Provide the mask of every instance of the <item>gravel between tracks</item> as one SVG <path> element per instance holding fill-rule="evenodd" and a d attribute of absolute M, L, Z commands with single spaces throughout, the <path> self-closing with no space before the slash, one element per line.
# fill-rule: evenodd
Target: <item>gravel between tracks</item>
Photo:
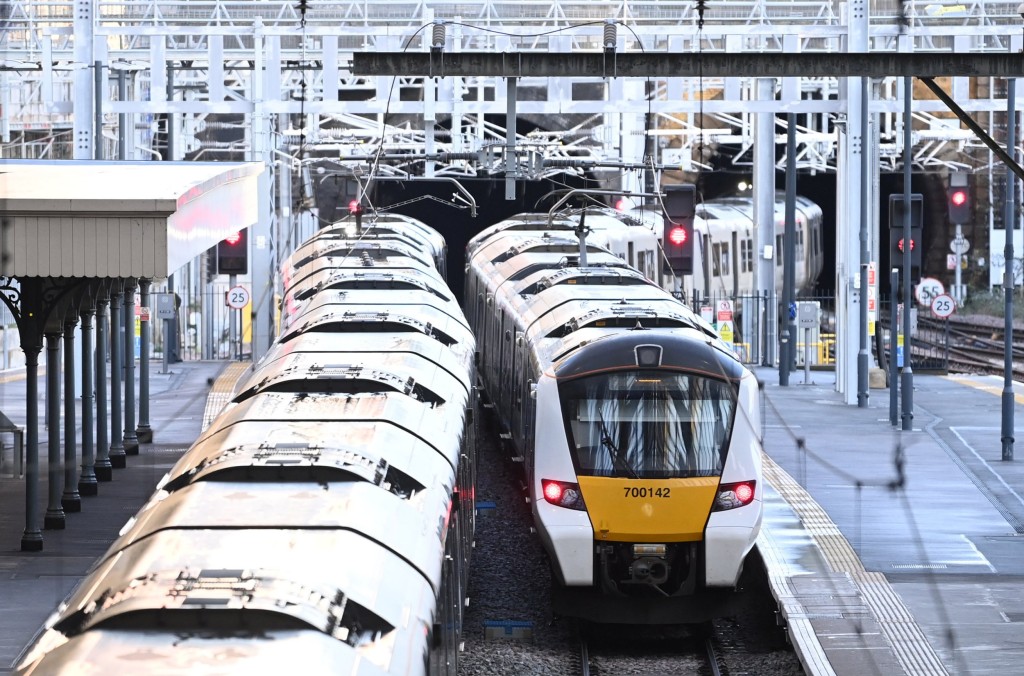
<path fill-rule="evenodd" d="M 502 676 L 565 675 L 579 672 L 572 621 L 553 618 L 550 603 L 550 576 L 548 562 L 538 537 L 533 532 L 529 509 L 523 497 L 520 468 L 503 454 L 485 415 L 480 417 L 483 433 L 478 449 L 477 501 L 494 502 L 494 510 L 484 509 L 477 520 L 476 547 L 473 555 L 469 584 L 470 603 L 464 618 L 464 652 L 460 655 L 459 676 Z M 771 598 L 767 603 L 757 575 L 752 575 L 742 615 L 714 621 L 716 639 L 724 646 L 723 659 L 731 675 L 789 676 L 803 673 L 794 652 L 785 644 L 783 631 L 775 626 Z M 661 662 L 647 657 L 637 662 L 637 669 L 626 673 L 673 674 L 686 673 L 681 653 L 667 648 Z M 514 621 L 531 623 L 529 638 L 486 638 L 486 621 Z"/>

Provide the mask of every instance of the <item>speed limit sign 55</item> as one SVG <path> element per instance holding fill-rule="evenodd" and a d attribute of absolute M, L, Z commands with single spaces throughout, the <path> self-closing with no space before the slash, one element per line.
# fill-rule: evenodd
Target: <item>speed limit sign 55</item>
<path fill-rule="evenodd" d="M 228 306 L 234 309 L 242 309 L 250 302 L 250 295 L 247 288 L 239 285 L 231 288 L 226 293 L 225 301 Z"/>
<path fill-rule="evenodd" d="M 952 296 L 945 294 L 941 294 L 932 299 L 930 308 L 933 315 L 939 318 L 948 318 L 955 312 L 956 304 Z"/>

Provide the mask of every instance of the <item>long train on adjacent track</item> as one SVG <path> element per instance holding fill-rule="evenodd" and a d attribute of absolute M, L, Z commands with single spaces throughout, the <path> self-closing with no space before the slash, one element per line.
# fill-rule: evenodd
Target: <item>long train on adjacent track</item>
<path fill-rule="evenodd" d="M 598 218 L 585 218 L 590 231 L 584 247 L 572 232 L 580 215 L 523 214 L 486 229 L 468 243 L 464 308 L 477 338 L 479 376 L 504 434 L 524 468 L 534 521 L 553 568 L 555 612 L 606 622 L 670 623 L 700 621 L 722 612 L 732 598 L 746 556 L 754 544 L 762 519 L 761 431 L 757 381 L 707 323 L 650 278 L 652 268 L 638 269 L 599 242 L 633 241 L 634 228 L 613 217 L 598 227 Z"/>
<path fill-rule="evenodd" d="M 754 204 L 751 196 L 730 196 L 705 201 L 698 204 L 693 224 L 694 248 L 693 273 L 676 278 L 664 265 L 663 246 L 663 219 L 657 207 L 635 208 L 624 211 L 588 207 L 584 223 L 591 241 L 611 251 L 661 287 L 677 293 L 691 302 L 707 298 L 732 299 L 756 289 L 754 274 L 755 243 L 753 238 Z M 795 288 L 798 294 L 811 292 L 817 284 L 824 263 L 823 214 L 821 207 L 805 197 L 797 196 L 795 203 L 794 272 Z M 485 229 L 480 235 L 530 231 L 538 235 L 563 233 L 574 230 L 580 225 L 579 211 L 568 210 L 554 215 L 543 213 L 521 214 L 502 221 Z M 783 287 L 783 267 L 782 263 L 783 239 L 786 228 L 784 193 L 775 195 L 775 240 L 772 257 L 777 289 Z M 471 247 L 484 240 L 478 236 L 470 243 Z"/>
<path fill-rule="evenodd" d="M 322 230 L 285 264 L 290 302 L 283 331 L 258 366 L 236 386 L 229 404 L 161 481 L 156 492 L 48 621 L 18 667 L 18 674 L 105 673 L 188 674 L 235 673 L 456 674 L 474 520 L 474 342 L 464 315 L 435 264 L 445 252 L 438 235 L 420 223 L 390 219 L 352 231 L 346 223 Z"/>

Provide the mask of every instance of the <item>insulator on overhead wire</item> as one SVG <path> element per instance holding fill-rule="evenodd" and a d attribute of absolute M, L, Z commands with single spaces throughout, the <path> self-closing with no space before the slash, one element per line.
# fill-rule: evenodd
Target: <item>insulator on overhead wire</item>
<path fill-rule="evenodd" d="M 436 51 L 440 51 L 444 48 L 446 37 L 446 28 L 444 22 L 439 21 L 435 21 L 432 28 L 431 49 Z"/>
<path fill-rule="evenodd" d="M 603 45 L 605 50 L 610 51 L 614 51 L 616 47 L 617 37 L 617 24 L 612 20 L 606 20 L 603 30 Z"/>
<path fill-rule="evenodd" d="M 706 0 L 696 0 L 695 6 L 698 16 L 698 28 L 702 30 L 704 23 L 704 14 L 706 7 Z"/>

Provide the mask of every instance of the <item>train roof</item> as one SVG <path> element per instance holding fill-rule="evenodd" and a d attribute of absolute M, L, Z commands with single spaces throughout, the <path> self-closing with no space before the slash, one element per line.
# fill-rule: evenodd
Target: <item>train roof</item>
<path fill-rule="evenodd" d="M 150 655 L 159 656 L 140 665 L 148 676 L 179 676 L 186 673 L 195 676 L 209 676 L 226 673 L 287 673 L 295 669 L 296 655 L 301 655 L 304 663 L 323 665 L 324 672 L 360 676 L 386 676 L 389 671 L 367 660 L 353 647 L 318 630 L 292 629 L 230 635 L 205 631 L 188 633 L 167 629 L 161 630 L 122 629 L 96 629 L 68 638 L 49 633 L 56 644 L 48 653 L 37 655 L 34 651 L 28 655 L 28 663 L 20 673 L 24 676 L 39 676 L 56 673 L 65 665 L 89 665 L 97 675 L 123 672 L 126 664 L 138 664 L 139 656 Z"/>
<path fill-rule="evenodd" d="M 433 409 L 404 396 L 379 392 L 351 394 L 291 393 L 269 392 L 257 394 L 239 403 L 230 403 L 200 436 L 196 443 L 213 436 L 225 428 L 251 420 L 324 425 L 331 423 L 353 423 L 392 426 L 410 433 L 425 443 L 448 462 L 453 471 L 461 455 L 462 432 L 462 411 Z"/>
<path fill-rule="evenodd" d="M 439 249 L 444 247 L 445 241 L 442 235 L 435 229 L 415 218 L 401 214 L 385 212 L 373 212 L 364 214 L 361 218 L 361 228 L 366 229 L 373 228 L 388 229 L 398 232 L 404 232 L 415 233 L 439 245 Z M 339 228 L 352 230 L 356 220 L 352 217 L 348 217 L 323 228 L 320 232 L 328 230 L 334 231 Z"/>
<path fill-rule="evenodd" d="M 649 285 L 656 286 L 653 282 L 634 268 L 621 265 L 598 264 L 585 267 L 562 267 L 537 270 L 525 278 L 516 280 L 512 287 L 512 293 L 525 296 L 536 294 L 554 286 L 563 285 L 605 285 L 616 286 Z"/>
<path fill-rule="evenodd" d="M 272 344 L 260 363 L 295 353 L 359 353 L 370 352 L 411 353 L 421 355 L 433 362 L 459 380 L 467 384 L 472 381 L 473 366 L 470 360 L 430 338 L 418 333 L 404 332 L 395 334 L 365 333 L 347 333 L 341 336 L 329 333 L 312 332 L 299 335 L 286 342 Z"/>
<path fill-rule="evenodd" d="M 340 259 L 356 256 L 362 257 L 366 255 L 377 261 L 402 256 L 418 260 L 425 266 L 434 267 L 433 260 L 428 253 L 417 247 L 392 239 L 315 239 L 309 241 L 294 252 L 282 266 L 285 279 L 296 279 L 299 270 L 319 260 L 327 258 Z"/>
<path fill-rule="evenodd" d="M 410 497 L 399 496 L 365 481 L 334 481 L 326 484 L 313 481 L 285 483 L 235 480 L 231 481 L 203 481 L 186 485 L 173 492 L 158 491 L 127 524 L 103 559 L 165 529 L 339 529 L 354 532 L 381 545 L 407 560 L 437 592 L 444 547 L 435 530 L 436 515 L 447 513 L 450 501 L 445 491 L 432 488 L 418 491 Z"/>
<path fill-rule="evenodd" d="M 577 226 L 577 222 L 564 216 L 557 216 L 549 222 L 549 217 L 546 213 L 521 213 L 499 222 L 484 229 L 470 239 L 466 246 L 467 260 L 481 247 L 507 235 L 520 235 L 524 232 L 539 233 L 557 233 L 562 236 L 571 231 Z"/>
<path fill-rule="evenodd" d="M 454 300 L 447 285 L 439 275 L 425 268 L 394 270 L 376 270 L 326 269 L 317 271 L 301 280 L 290 284 L 286 293 L 286 305 L 294 305 L 296 301 L 302 301 L 322 291 L 347 289 L 408 290 L 423 290 L 450 302 Z"/>
<path fill-rule="evenodd" d="M 365 306 L 396 307 L 411 306 L 416 308 L 431 307 L 449 316 L 453 320 L 468 327 L 461 309 L 453 298 L 446 298 L 421 289 L 404 290 L 390 289 L 367 289 L 345 290 L 328 289 L 319 292 L 302 301 L 295 301 L 292 297 L 288 297 L 282 309 L 282 325 L 289 327 L 313 309 L 325 307 L 341 308 L 351 306 Z"/>
<path fill-rule="evenodd" d="M 403 353 L 363 352 L 355 354 L 343 353 L 293 353 L 274 360 L 261 362 L 260 367 L 236 388 L 232 401 L 239 402 L 261 392 L 333 393 L 342 394 L 373 392 L 391 392 L 403 394 L 430 407 L 455 406 L 462 408 L 468 403 L 468 384 L 460 381 L 426 357 L 408 352 Z"/>
<path fill-rule="evenodd" d="M 537 253 L 558 254 L 564 256 L 579 255 L 580 247 L 578 239 L 574 236 L 568 237 L 560 233 L 556 236 L 545 233 L 541 235 L 536 235 L 524 233 L 517 233 L 516 235 L 487 242 L 473 254 L 472 261 L 480 265 L 488 263 L 496 265 L 525 253 Z M 598 253 L 605 250 L 596 245 L 590 244 L 586 247 L 588 252 Z"/>
<path fill-rule="evenodd" d="M 408 561 L 381 544 L 352 531 L 340 529 L 304 530 L 299 534 L 294 528 L 240 529 L 211 527 L 207 528 L 159 530 L 121 550 L 99 565 L 74 591 L 51 625 L 58 632 L 73 634 L 99 627 L 144 629 L 162 629 L 171 626 L 180 631 L 258 632 L 262 629 L 318 629 L 340 641 L 377 646 L 377 650 L 361 653 L 386 670 L 393 655 L 384 636 L 413 622 L 423 632 L 432 624 L 435 596 L 428 581 Z M 252 511 L 264 511 L 253 495 Z"/>
<path fill-rule="evenodd" d="M 447 314 L 433 307 L 385 307 L 369 305 L 337 306 L 314 307 L 303 314 L 278 338 L 278 342 L 286 342 L 301 334 L 313 331 L 345 332 L 350 331 L 388 333 L 413 331 L 429 336 L 449 347 L 473 349 L 474 341 L 471 331 L 462 323 L 453 319 Z"/>
<path fill-rule="evenodd" d="M 389 271 L 419 270 L 443 280 L 433 264 L 424 262 L 420 257 L 389 253 L 382 250 L 375 252 L 368 250 L 363 250 L 347 256 L 326 256 L 312 260 L 310 263 L 294 271 L 295 276 L 287 276 L 291 269 L 286 268 L 282 270 L 284 286 L 289 289 L 297 284 L 305 284 L 306 279 L 323 271 L 337 271 L 341 273 L 353 273 L 366 270 Z"/>
<path fill-rule="evenodd" d="M 361 480 L 373 483 L 383 489 L 405 496 L 427 486 L 451 488 L 454 481 L 453 469 L 448 459 L 412 431 L 396 425 L 380 424 L 374 419 L 325 421 L 315 425 L 286 414 L 271 412 L 267 420 L 218 420 L 212 433 L 203 435 L 175 464 L 159 483 L 158 489 L 172 491 L 194 482 L 208 480 L 255 480 L 268 476 L 282 480 L 312 480 L 326 483 L 344 477 L 352 481 Z M 280 399 L 278 404 L 284 408 L 289 402 Z"/>
<path fill-rule="evenodd" d="M 657 346 L 660 366 L 702 372 L 712 377 L 738 381 L 746 371 L 740 362 L 721 340 L 696 329 L 686 328 L 654 328 L 649 329 L 620 330 L 612 332 L 595 329 L 587 329 L 568 334 L 560 340 L 546 344 L 542 358 L 551 365 L 554 378 L 565 379 L 579 377 L 603 370 L 628 369 L 642 367 L 636 347 L 647 345 Z"/>
<path fill-rule="evenodd" d="M 700 329 L 692 314 L 667 294 L 658 295 L 649 293 L 623 294 L 619 288 L 606 293 L 589 293 L 585 299 L 572 298 L 569 294 L 546 300 L 543 305 L 522 309 L 528 338 L 535 341 L 544 338 L 557 338 L 587 326 L 631 328 L 641 325 L 651 328 L 658 326 L 681 326 Z"/>

